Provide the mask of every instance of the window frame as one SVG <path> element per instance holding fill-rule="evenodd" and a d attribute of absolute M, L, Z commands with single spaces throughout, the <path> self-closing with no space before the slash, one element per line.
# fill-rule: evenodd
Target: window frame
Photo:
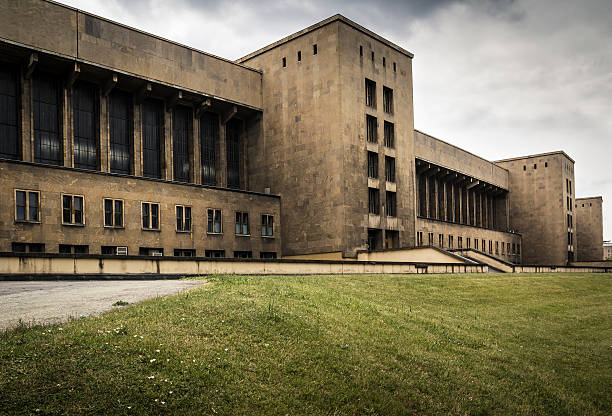
<path fill-rule="evenodd" d="M 14 213 L 14 221 L 17 223 L 24 223 L 41 224 L 41 192 L 37 190 L 19 189 L 15 188 L 14 191 L 14 199 L 13 203 Z M 25 213 L 26 219 L 19 219 L 17 215 L 17 192 L 25 192 Z M 30 193 L 36 193 L 38 197 L 37 219 L 35 220 L 30 219 L 30 199 L 29 197 Z"/>
<path fill-rule="evenodd" d="M 250 215 L 248 211 L 235 211 L 235 218 L 236 220 L 234 230 L 236 236 L 243 237 L 251 237 L 250 226 Z M 246 226 L 246 233 L 243 232 L 245 224 Z M 240 232 L 236 232 L 237 226 Z M 246 224 L 244 220 L 246 214 Z M 238 220 L 238 216 L 240 216 L 240 220 Z"/>
<path fill-rule="evenodd" d="M 60 197 L 61 207 L 61 221 L 62 225 L 67 226 L 73 226 L 82 227 L 86 225 L 85 214 L 85 200 L 84 195 L 75 194 L 61 193 Z M 64 197 L 71 197 L 71 222 L 64 222 Z M 81 216 L 82 222 L 78 223 L 74 221 L 75 215 L 74 202 L 74 198 L 81 198 Z"/>
<path fill-rule="evenodd" d="M 188 233 L 186 234 L 192 233 L 193 227 L 193 210 L 191 205 L 176 204 L 175 206 L 176 228 L 176 233 Z M 186 215 L 185 217 L 186 208 L 190 209 L 189 210 L 189 227 L 187 230 L 185 226 L 186 222 Z M 182 211 L 182 218 L 181 225 L 182 229 L 179 230 L 178 213 L 179 207 Z"/>
<path fill-rule="evenodd" d="M 385 120 L 383 124 L 383 138 L 384 146 L 391 149 L 395 148 L 395 134 L 394 123 Z"/>
<path fill-rule="evenodd" d="M 141 201 L 141 214 L 140 223 L 142 231 L 161 231 L 161 214 L 160 203 L 158 202 L 145 201 Z M 149 227 L 145 227 L 143 224 L 144 216 L 144 204 L 148 204 L 150 209 L 149 214 Z M 151 208 L 153 205 L 157 205 L 157 228 L 153 228 L 152 226 L 153 220 L 152 222 L 153 217 Z"/>
<path fill-rule="evenodd" d="M 391 115 L 395 114 L 394 113 L 393 89 L 383 85 L 383 109 L 384 113 Z"/>
<path fill-rule="evenodd" d="M 390 156 L 385 156 L 385 178 L 386 182 L 392 183 L 396 183 L 396 167 L 395 158 Z"/>
<path fill-rule="evenodd" d="M 367 170 L 368 178 L 374 179 L 378 179 L 379 177 L 378 170 L 379 172 L 379 165 L 378 161 L 379 157 L 378 153 L 370 151 L 367 151 Z"/>
<path fill-rule="evenodd" d="M 261 216 L 261 225 L 260 229 L 261 237 L 264 238 L 275 238 L 274 230 L 275 226 L 274 219 L 274 215 L 272 214 L 262 213 Z M 270 228 L 271 227 L 272 232 L 270 233 L 266 232 L 264 235 L 263 229 L 269 230 Z M 271 223 L 273 224 L 270 227 L 270 218 L 272 219 Z M 264 222 L 264 218 L 266 219 Z"/>
<path fill-rule="evenodd" d="M 385 215 L 388 217 L 393 217 L 393 218 L 397 217 L 397 193 L 392 191 L 386 191 L 385 194 L 385 206 L 386 210 Z"/>
<path fill-rule="evenodd" d="M 212 235 L 222 235 L 223 233 L 223 217 L 222 210 L 217 208 L 207 208 L 207 234 Z M 214 231 L 214 226 L 216 217 L 216 213 L 220 214 L 219 215 L 219 230 L 218 232 Z M 211 210 L 213 213 L 213 219 L 212 224 L 213 224 L 212 228 L 209 227 L 210 223 L 209 217 Z"/>
<path fill-rule="evenodd" d="M 103 224 L 104 228 L 110 228 L 121 229 L 125 228 L 125 201 L 122 199 L 110 198 L 102 197 Z M 105 205 L 107 200 L 112 201 L 112 213 L 113 225 L 106 225 L 106 209 Z M 116 207 L 115 203 L 120 201 L 122 206 L 121 217 L 121 226 L 116 225 Z"/>
<path fill-rule="evenodd" d="M 365 105 L 370 108 L 375 109 L 377 108 L 376 101 L 376 82 L 365 77 Z"/>
<path fill-rule="evenodd" d="M 374 188 L 368 187 L 368 214 L 371 215 L 380 215 L 380 191 L 378 188 Z M 372 200 L 371 195 L 377 195 Z"/>

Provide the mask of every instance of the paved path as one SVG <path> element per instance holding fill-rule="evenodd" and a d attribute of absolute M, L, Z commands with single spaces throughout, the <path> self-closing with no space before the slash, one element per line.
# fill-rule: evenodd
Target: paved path
<path fill-rule="evenodd" d="M 152 298 L 171 294 L 203 284 L 203 281 L 187 280 L 147 280 L 143 281 L 91 281 L 9 282 L 0 281 L 0 330 L 16 326 L 21 321 L 26 324 L 43 324 L 64 322 L 73 317 L 96 315 L 117 307 L 112 305 L 118 301 L 124 301 L 130 304 Z"/>

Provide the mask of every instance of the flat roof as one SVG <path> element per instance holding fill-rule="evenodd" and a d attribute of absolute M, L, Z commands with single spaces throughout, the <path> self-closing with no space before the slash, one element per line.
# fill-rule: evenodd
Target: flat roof
<path fill-rule="evenodd" d="M 380 42 L 412 59 L 414 56 L 411 52 L 367 29 L 353 21 L 340 14 L 337 14 L 330 17 L 292 34 L 236 60 L 236 62 L 241 63 L 275 48 L 279 46 L 334 22 L 339 21 L 344 23 Z"/>
<path fill-rule="evenodd" d="M 595 196 L 591 197 L 576 197 L 575 199 L 576 201 L 581 200 L 592 200 L 596 199 L 603 200 L 603 197 L 601 196 Z"/>
<path fill-rule="evenodd" d="M 505 159 L 498 160 L 494 161 L 495 163 L 499 162 L 503 162 L 520 160 L 539 157 L 559 154 L 563 155 L 573 163 L 575 163 L 576 162 L 563 151 L 553 151 L 551 152 L 542 153 L 536 154 L 523 156 Z"/>

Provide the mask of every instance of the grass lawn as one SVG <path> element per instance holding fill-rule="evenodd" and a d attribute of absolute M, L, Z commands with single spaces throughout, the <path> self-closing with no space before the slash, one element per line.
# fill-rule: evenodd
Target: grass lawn
<path fill-rule="evenodd" d="M 119 308 L 96 318 L 86 318 L 55 326 L 22 328 L 0 334 L 0 414 L 131 414 L 234 415 L 238 414 L 291 415 L 498 414 L 612 414 L 612 276 L 597 274 L 553 274 L 549 275 L 353 276 L 213 276 L 208 284 L 177 295 Z"/>

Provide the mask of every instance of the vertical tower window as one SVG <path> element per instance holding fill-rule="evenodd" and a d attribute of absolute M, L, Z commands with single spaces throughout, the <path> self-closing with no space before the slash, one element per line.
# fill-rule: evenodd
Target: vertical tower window
<path fill-rule="evenodd" d="M 375 60 L 375 54 L 373 50 L 371 53 L 371 59 L 373 63 Z"/>
<path fill-rule="evenodd" d="M 368 188 L 368 213 L 376 215 L 380 215 L 380 197 L 379 190 L 374 188 Z"/>
<path fill-rule="evenodd" d="M 313 47 L 313 55 L 317 55 L 318 51 L 318 49 L 317 44 L 314 44 Z"/>
<path fill-rule="evenodd" d="M 66 225 L 84 225 L 84 213 L 83 196 L 71 195 L 62 195 L 62 223 Z"/>
<path fill-rule="evenodd" d="M 110 159 L 110 171 L 114 173 L 130 174 L 132 161 L 132 102 L 131 95 L 125 92 L 114 89 L 109 96 L 109 125 Z"/>
<path fill-rule="evenodd" d="M 387 182 L 395 182 L 396 178 L 395 177 L 395 158 L 389 157 L 390 156 L 385 156 L 385 178 Z"/>
<path fill-rule="evenodd" d="M 142 138 L 143 176 L 154 178 L 161 178 L 162 174 L 161 167 L 161 161 L 162 151 L 161 144 L 164 133 L 163 128 L 163 103 L 157 100 L 148 99 L 143 102 L 142 109 Z"/>
<path fill-rule="evenodd" d="M 377 118 L 366 114 L 367 139 L 368 142 L 377 143 Z"/>
<path fill-rule="evenodd" d="M 282 60 L 282 67 L 286 67 L 286 57 L 283 57 Z"/>
<path fill-rule="evenodd" d="M 387 191 L 386 194 L 386 215 L 390 217 L 396 217 L 397 215 L 397 210 L 396 193 Z M 432 232 L 431 237 L 430 245 L 433 245 L 433 234 Z"/>
<path fill-rule="evenodd" d="M 394 124 L 387 121 L 385 121 L 384 124 L 384 142 L 385 146 L 390 148 L 394 148 Z"/>
<path fill-rule="evenodd" d="M 389 114 L 393 114 L 394 110 L 393 105 L 393 91 L 391 88 L 385 87 L 383 85 L 383 107 L 385 112 Z"/>
<path fill-rule="evenodd" d="M 19 107 L 18 104 L 19 90 L 20 92 L 17 72 L 3 65 L 0 69 L 0 158 L 15 159 L 20 159 L 21 153 L 21 144 L 19 131 L 18 114 Z"/>
<path fill-rule="evenodd" d="M 363 46 L 360 46 L 359 49 L 360 56 L 363 56 Z"/>
<path fill-rule="evenodd" d="M 396 72 L 396 64 L 397 63 L 393 62 L 393 71 Z"/>
<path fill-rule="evenodd" d="M 369 150 L 367 153 L 368 157 L 368 177 L 370 178 L 374 178 L 374 179 L 378 178 L 378 154 L 374 152 L 369 152 Z"/>
<path fill-rule="evenodd" d="M 58 80 L 48 75 L 39 74 L 34 77 L 33 85 L 34 95 L 34 158 L 36 162 L 58 165 L 63 165 L 63 151 L 61 129 L 62 122 L 61 95 L 61 88 Z"/>
<path fill-rule="evenodd" d="M 200 121 L 201 154 L 202 176 L 202 183 L 206 185 L 216 185 L 217 167 L 217 150 L 219 138 L 219 124 L 218 115 L 211 113 L 204 113 Z"/>
<path fill-rule="evenodd" d="M 301 51 L 298 51 L 297 54 L 297 59 L 299 63 L 301 60 Z"/>
<path fill-rule="evenodd" d="M 241 156 L 240 146 L 241 142 L 240 138 L 242 127 L 242 121 L 235 119 L 231 119 L 226 125 L 226 137 L 227 159 L 227 186 L 230 188 L 240 188 Z"/>
<path fill-rule="evenodd" d="M 382 59 L 382 63 L 383 67 L 386 67 L 386 59 L 384 56 Z"/>
<path fill-rule="evenodd" d="M 191 117 L 191 112 L 187 107 L 181 106 L 174 107 L 172 126 L 173 134 L 173 155 L 174 181 L 189 182 L 191 177 L 190 160 L 190 146 L 189 121 Z"/>
<path fill-rule="evenodd" d="M 376 84 L 373 80 L 365 79 L 365 94 L 366 106 L 374 108 L 376 108 Z"/>
<path fill-rule="evenodd" d="M 73 107 L 74 167 L 93 170 L 98 169 L 98 122 L 97 93 L 95 85 L 84 82 L 76 82 L 73 87 L 72 94 Z"/>

